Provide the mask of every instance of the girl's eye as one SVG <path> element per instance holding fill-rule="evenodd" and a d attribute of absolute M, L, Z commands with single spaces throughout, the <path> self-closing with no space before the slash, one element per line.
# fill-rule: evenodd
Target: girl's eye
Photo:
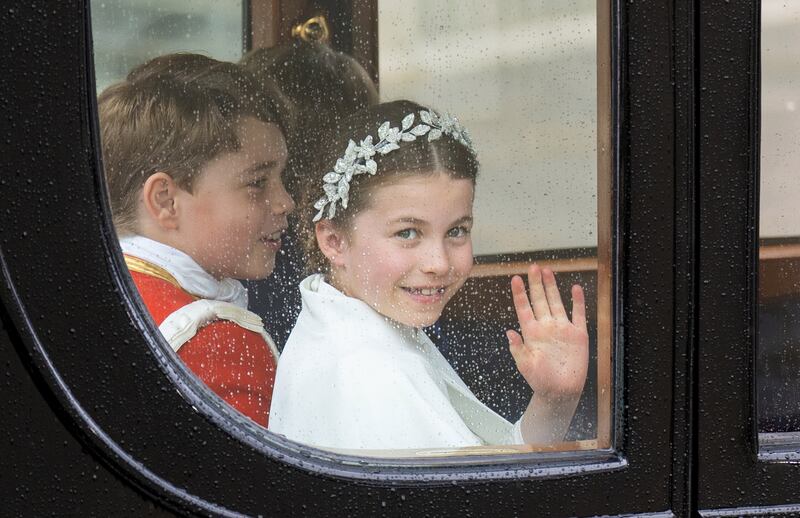
<path fill-rule="evenodd" d="M 470 230 L 467 227 L 461 226 L 450 229 L 447 234 L 447 237 L 452 238 L 458 238 L 463 237 L 469 234 Z"/>
<path fill-rule="evenodd" d="M 405 229 L 396 233 L 395 235 L 400 238 L 405 240 L 409 240 L 416 239 L 419 235 L 416 229 Z"/>
<path fill-rule="evenodd" d="M 256 189 L 260 190 L 264 188 L 266 184 L 266 178 L 260 178 L 262 179 L 255 180 L 247 184 L 248 189 L 249 188 Z"/>

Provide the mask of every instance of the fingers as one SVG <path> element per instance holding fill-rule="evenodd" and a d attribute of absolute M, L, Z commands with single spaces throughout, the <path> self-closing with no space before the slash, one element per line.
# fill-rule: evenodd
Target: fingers
<path fill-rule="evenodd" d="M 512 295 L 515 311 L 521 327 L 525 328 L 535 321 L 535 318 L 521 277 L 516 275 L 512 277 L 511 284 Z"/>
<path fill-rule="evenodd" d="M 569 320 L 567 314 L 562 302 L 555 277 L 554 273 L 549 269 L 543 269 L 542 274 L 544 284 L 544 288 L 552 317 L 559 319 Z"/>
<path fill-rule="evenodd" d="M 529 266 L 528 275 L 528 279 L 531 296 L 531 303 L 536 320 L 551 317 L 550 307 L 548 302 L 543 283 L 541 268 L 536 264 Z"/>
<path fill-rule="evenodd" d="M 513 349 L 513 348 L 517 348 L 523 345 L 524 341 L 521 335 L 517 331 L 511 330 L 507 330 L 506 333 L 509 342 L 509 346 Z"/>
<path fill-rule="evenodd" d="M 528 323 L 532 324 L 539 320 L 545 320 L 549 318 L 561 319 L 569 321 L 569 317 L 563 304 L 554 274 L 549 268 L 542 269 L 536 263 L 529 267 L 528 276 L 530 299 L 526 293 L 524 283 L 520 277 L 515 275 L 512 279 L 512 293 L 516 313 L 523 330 Z M 581 286 L 576 284 L 572 288 L 572 324 L 586 331 L 585 295 Z"/>
<path fill-rule="evenodd" d="M 585 297 L 584 292 L 581 286 L 576 284 L 572 286 L 571 295 L 572 293 L 572 324 L 585 331 L 587 327 L 585 307 Z"/>
<path fill-rule="evenodd" d="M 522 352 L 524 341 L 521 335 L 517 332 L 513 330 L 507 330 L 506 334 L 509 344 L 509 349 L 511 353 L 516 362 L 518 360 L 517 356 Z"/>

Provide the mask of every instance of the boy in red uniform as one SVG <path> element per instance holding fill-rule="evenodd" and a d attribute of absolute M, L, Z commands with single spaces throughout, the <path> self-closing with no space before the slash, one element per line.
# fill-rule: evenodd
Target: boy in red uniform
<path fill-rule="evenodd" d="M 200 56 L 177 55 L 156 58 L 149 73 L 147 63 L 127 80 L 107 88 L 98 99 L 103 157 L 116 230 L 132 277 L 145 304 L 162 333 L 187 366 L 221 398 L 262 426 L 267 426 L 278 353 L 257 315 L 247 311 L 247 292 L 237 279 L 263 279 L 271 273 L 293 203 L 280 180 L 287 158 L 281 100 L 262 85 L 256 86 L 240 67 Z M 173 74 L 160 72 L 178 70 Z"/>

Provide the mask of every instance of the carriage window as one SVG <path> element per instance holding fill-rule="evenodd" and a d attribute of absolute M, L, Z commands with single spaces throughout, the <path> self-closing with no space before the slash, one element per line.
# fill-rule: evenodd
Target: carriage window
<path fill-rule="evenodd" d="M 339 11 L 304 12 L 294 3 L 224 2 L 119 2 L 91 1 L 103 158 L 115 224 L 126 261 L 143 305 L 181 362 L 220 398 L 270 432 L 314 447 L 364 456 L 421 458 L 610 448 L 613 427 L 611 90 L 610 85 L 610 4 L 606 1 L 484 3 L 475 1 L 344 2 Z"/>
<path fill-rule="evenodd" d="M 199 52 L 225 60 L 239 60 L 243 50 L 243 0 L 202 0 L 198 2 L 187 2 L 180 0 L 138 0 L 134 2 L 123 0 L 92 0 L 90 4 L 92 19 L 96 84 L 99 93 L 112 83 L 123 79 L 131 69 L 149 59 L 171 52 Z"/>
<path fill-rule="evenodd" d="M 800 130 L 800 53 L 793 43 L 800 24 L 800 5 L 771 0 L 762 2 L 761 56 L 762 60 L 761 107 L 761 170 L 759 287 L 757 361 L 758 420 L 761 448 L 772 449 L 796 448 L 800 440 L 800 218 L 796 208 L 796 200 L 800 193 L 800 180 L 795 165 L 800 162 L 800 153 L 796 145 Z"/>

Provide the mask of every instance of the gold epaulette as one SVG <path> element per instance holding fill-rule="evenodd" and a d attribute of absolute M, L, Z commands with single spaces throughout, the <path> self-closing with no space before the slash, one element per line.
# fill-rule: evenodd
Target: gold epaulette
<path fill-rule="evenodd" d="M 160 267 L 142 259 L 128 255 L 124 255 L 124 259 L 127 266 L 130 271 L 145 274 L 165 281 L 173 285 L 182 291 L 186 291 L 168 271 Z"/>

